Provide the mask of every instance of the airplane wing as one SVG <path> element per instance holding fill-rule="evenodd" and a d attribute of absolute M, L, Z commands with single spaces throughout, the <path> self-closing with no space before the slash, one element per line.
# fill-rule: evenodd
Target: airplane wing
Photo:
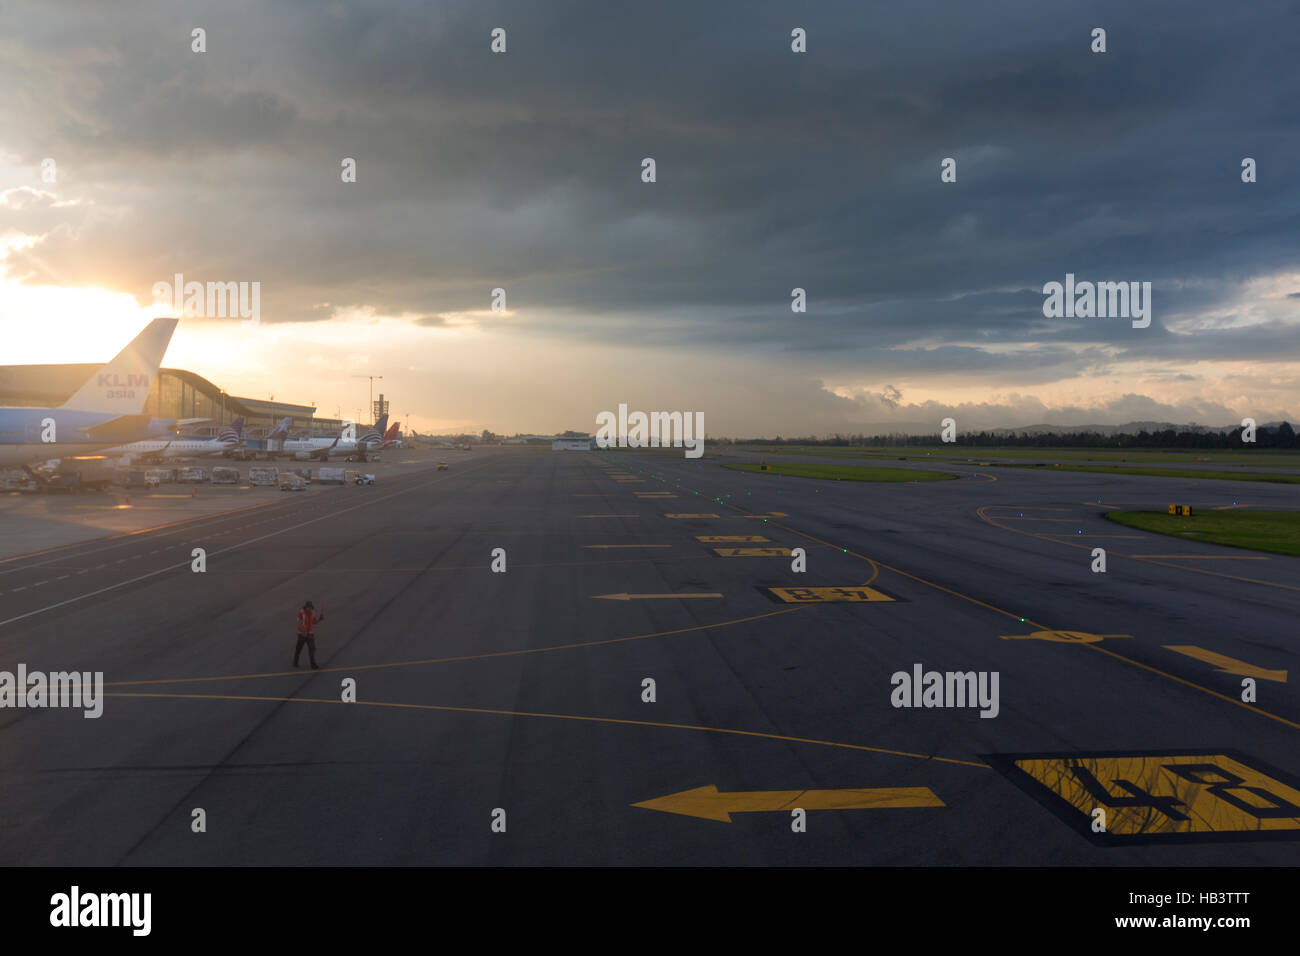
<path fill-rule="evenodd" d="M 121 415 L 93 425 L 76 429 L 97 441 L 119 441 L 128 442 L 148 437 L 148 427 L 152 419 L 150 415 Z"/>

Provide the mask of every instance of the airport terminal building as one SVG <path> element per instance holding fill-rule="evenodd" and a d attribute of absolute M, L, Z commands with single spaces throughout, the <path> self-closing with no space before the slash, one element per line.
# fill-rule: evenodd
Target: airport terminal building
<path fill-rule="evenodd" d="M 231 395 L 200 375 L 184 370 L 161 367 L 143 412 L 159 419 L 211 419 L 185 429 L 185 434 L 197 437 L 216 437 L 223 425 L 240 416 L 245 418 L 244 435 L 252 440 L 264 437 L 285 417 L 292 418 L 291 435 L 334 435 L 344 426 L 342 420 L 317 417 L 315 407 Z M 71 397 L 102 366 L 93 364 L 0 365 L 0 406 L 56 407 Z"/>

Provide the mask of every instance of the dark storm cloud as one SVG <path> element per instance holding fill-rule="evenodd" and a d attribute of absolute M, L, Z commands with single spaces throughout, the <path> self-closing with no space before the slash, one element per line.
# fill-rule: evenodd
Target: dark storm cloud
<path fill-rule="evenodd" d="M 1090 5 L 1086 11 L 1028 2 L 988 5 L 938 2 L 872 7 L 856 3 L 303 3 L 7 4 L 0 43 L 0 144 L 28 165 L 56 156 L 62 192 L 96 208 L 69 207 L 70 226 L 9 260 L 17 274 L 121 286 L 148 302 L 151 284 L 181 271 L 187 278 L 262 281 L 264 322 L 320 318 L 322 301 L 443 324 L 443 314 L 485 310 L 491 287 L 506 287 L 519 331 L 562 338 L 644 337 L 648 344 L 816 355 L 825 366 L 1012 375 L 1037 382 L 1103 368 L 1109 359 L 1293 358 L 1294 312 L 1238 332 L 1221 326 L 1174 333 L 1166 323 L 1233 302 L 1248 278 L 1296 267 L 1300 237 L 1297 16 L 1294 3 Z M 1083 279 L 1152 281 L 1155 319 L 1146 331 L 1119 320 L 1044 320 L 1040 288 L 1072 271 Z M 790 28 L 806 27 L 811 53 L 789 52 Z M 1089 53 L 1091 27 L 1106 27 L 1110 53 Z M 509 53 L 491 56 L 488 33 L 506 27 Z M 359 183 L 339 183 L 342 157 L 359 161 Z M 939 161 L 957 158 L 958 183 L 939 183 Z M 1241 184 L 1240 159 L 1259 161 L 1259 183 Z M 790 290 L 808 290 L 809 313 L 790 313 Z M 640 183 L 641 157 L 656 158 L 659 182 Z M 192 27 L 207 29 L 208 53 L 190 53 Z"/>

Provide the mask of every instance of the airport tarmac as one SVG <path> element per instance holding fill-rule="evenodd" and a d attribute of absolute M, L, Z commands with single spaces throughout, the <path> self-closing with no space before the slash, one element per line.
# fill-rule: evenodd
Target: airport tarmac
<path fill-rule="evenodd" d="M 235 467 L 242 478 L 237 484 L 215 484 L 209 482 L 169 482 L 152 489 L 112 487 L 109 491 L 77 493 L 0 492 L 0 559 L 52 547 L 96 539 L 106 535 L 134 533 L 168 523 L 273 503 L 301 492 L 281 492 L 278 486 L 254 486 L 249 483 L 249 468 L 276 467 L 282 471 L 297 468 L 309 468 L 314 476 L 322 466 L 374 474 L 378 482 L 426 463 L 431 452 L 423 450 L 396 450 L 383 454 L 380 460 L 362 463 L 337 460 L 324 464 L 314 461 L 236 461 L 219 459 L 188 459 L 176 467 L 196 465 L 210 471 L 214 466 Z M 313 494 L 338 486 L 312 483 L 300 493 Z M 462 456 L 466 453 L 447 449 L 443 456 Z"/>
<path fill-rule="evenodd" d="M 78 709 L 3 709 L 2 863 L 63 865 L 410 864 L 1294 865 L 1300 833 L 1300 698 L 1295 691 L 1300 560 L 1147 534 L 1105 520 L 1110 508 L 1296 508 L 1296 489 L 1286 485 L 952 466 L 961 478 L 937 482 L 847 483 L 744 473 L 672 454 L 479 447 L 436 472 L 437 451 L 410 452 L 373 486 L 275 494 L 267 505 L 0 561 L 0 669 L 103 671 L 103 716 L 87 720 Z M 928 706 L 895 678 L 936 671 L 997 677 L 995 706 Z M 295 610 L 308 598 L 324 609 L 318 671 L 291 667 Z M 1094 573 L 1094 548 L 1106 549 L 1107 571 Z M 193 548 L 205 549 L 206 571 L 192 571 Z"/>

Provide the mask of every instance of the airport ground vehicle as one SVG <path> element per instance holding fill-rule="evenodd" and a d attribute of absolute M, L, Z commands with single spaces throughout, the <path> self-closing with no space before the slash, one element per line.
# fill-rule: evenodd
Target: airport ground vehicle
<path fill-rule="evenodd" d="M 273 486 L 278 483 L 279 475 L 278 469 L 274 467 L 253 467 L 249 469 L 249 484 L 252 486 Z"/>
<path fill-rule="evenodd" d="M 373 485 L 375 480 L 374 474 L 369 474 L 353 471 L 348 471 L 348 480 L 357 485 Z"/>
<path fill-rule="evenodd" d="M 211 482 L 214 484 L 238 484 L 240 480 L 240 473 L 238 469 L 233 467 L 220 466 L 212 468 Z"/>
<path fill-rule="evenodd" d="M 318 470 L 316 481 L 319 484 L 344 484 L 348 479 L 348 474 L 344 469 L 338 468 L 327 468 L 323 467 Z"/>
<path fill-rule="evenodd" d="M 174 480 L 175 476 L 172 469 L 150 469 L 145 472 L 144 482 L 147 487 L 158 487 L 164 482 L 169 482 Z"/>
<path fill-rule="evenodd" d="M 447 470 L 449 465 L 445 462 L 439 462 L 437 465 L 437 470 Z"/>
<path fill-rule="evenodd" d="M 80 471 L 58 471 L 36 480 L 36 490 L 46 493 L 76 493 L 102 491 L 107 489 L 110 479 L 106 473 L 95 471 L 86 472 Z"/>
<path fill-rule="evenodd" d="M 279 487 L 281 491 L 305 491 L 307 487 L 307 481 L 299 475 L 288 472 L 279 475 Z"/>
<path fill-rule="evenodd" d="M 115 473 L 115 483 L 127 488 L 138 487 L 143 487 L 146 482 L 146 474 L 144 470 L 140 469 L 118 469 Z"/>

